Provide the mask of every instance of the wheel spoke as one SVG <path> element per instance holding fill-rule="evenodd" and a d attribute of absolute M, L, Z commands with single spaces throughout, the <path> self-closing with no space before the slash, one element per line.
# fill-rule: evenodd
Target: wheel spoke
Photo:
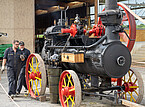
<path fill-rule="evenodd" d="M 72 87 L 73 86 L 74 86 L 71 80 L 69 81 Z"/>
<path fill-rule="evenodd" d="M 36 67 L 37 68 L 35 69 L 39 71 L 38 67 L 39 68 L 38 66 L 39 66 L 39 63 L 35 65 L 38 65 Z"/>
<path fill-rule="evenodd" d="M 131 95 L 133 94 L 128 91 L 129 94 L 134 101 L 135 102 L 136 102 L 135 98 Z"/>
<path fill-rule="evenodd" d="M 64 79 L 64 84 L 66 87 L 66 81 L 64 77 L 63 81 Z"/>
<path fill-rule="evenodd" d="M 129 82 L 129 81 L 132 82 L 131 79 L 132 75 L 133 77 L 133 71 L 132 73 L 129 77 L 129 78 L 127 82 Z"/>
<path fill-rule="evenodd" d="M 73 107 L 74 104 L 75 106 L 75 103 L 72 103 L 72 106 Z M 73 102 L 74 102 L 74 96 L 73 98 Z"/>
<path fill-rule="evenodd" d="M 125 82 L 123 83 L 127 82 L 123 79 L 120 79 Z"/>
<path fill-rule="evenodd" d="M 133 86 L 137 81 L 137 77 L 135 81 L 134 80 Z"/>
<path fill-rule="evenodd" d="M 35 71 L 35 70 L 31 64 L 30 62 L 29 64 L 32 69 L 32 72 Z"/>
<path fill-rule="evenodd" d="M 130 101 L 132 102 L 132 97 L 130 97 Z M 132 91 L 131 94 L 132 96 Z"/>
<path fill-rule="evenodd" d="M 29 74 L 33 73 L 29 71 L 28 71 Z"/>
<path fill-rule="evenodd" d="M 127 82 L 129 82 L 130 78 L 130 71 L 128 71 L 129 78 Z"/>
<path fill-rule="evenodd" d="M 74 91 L 75 91 L 75 88 L 74 88 L 70 90 L 69 91 L 69 92 Z"/>
<path fill-rule="evenodd" d="M 38 96 L 39 96 L 39 92 L 37 86 L 36 81 L 34 81 L 36 88 Z"/>
<path fill-rule="evenodd" d="M 33 66 L 33 56 L 32 59 L 32 63 L 31 61 L 32 64 L 32 68 Z"/>
<path fill-rule="evenodd" d="M 65 103 L 67 103 L 70 98 L 69 96 L 64 102 Z"/>
<path fill-rule="evenodd" d="M 73 107 L 74 103 L 75 104 L 72 98 L 71 99 L 71 95 L 70 94 L 70 99 L 72 103 L 72 107 Z"/>
<path fill-rule="evenodd" d="M 130 71 L 128 71 L 129 76 L 130 78 Z"/>
<path fill-rule="evenodd" d="M 70 78 L 67 73 L 68 82 L 67 85 L 69 88 L 69 84 Z"/>
<path fill-rule="evenodd" d="M 72 87 L 73 85 L 71 81 L 71 74 L 69 77 L 67 73 L 68 80 L 68 84 L 67 85 L 69 88 L 69 83 L 70 83 Z"/>
<path fill-rule="evenodd" d="M 33 88 L 33 79 L 31 82 L 31 91 Z"/>
<path fill-rule="evenodd" d="M 37 91 L 38 88 L 36 88 L 35 89 L 35 96 Z M 37 87 L 38 85 L 38 80 L 36 85 L 35 83 L 35 86 Z M 35 80 L 35 82 L 36 82 L 36 81 Z"/>
<path fill-rule="evenodd" d="M 30 79 L 29 82 L 29 91 L 31 88 L 30 84 L 32 80 L 32 79 Z"/>
<path fill-rule="evenodd" d="M 139 88 L 139 86 L 129 86 L 129 88 Z"/>
<path fill-rule="evenodd" d="M 36 60 L 36 64 L 38 64 L 37 58 L 35 58 Z"/>
<path fill-rule="evenodd" d="M 35 78 L 41 81 L 43 79 L 36 77 Z"/>
<path fill-rule="evenodd" d="M 137 95 L 138 96 L 139 95 L 137 91 L 134 89 L 134 91 Z"/>
<path fill-rule="evenodd" d="M 69 107 L 69 104 L 67 99 L 67 107 Z"/>
<path fill-rule="evenodd" d="M 125 91 L 124 93 L 125 97 L 125 100 L 127 100 L 127 96 Z"/>

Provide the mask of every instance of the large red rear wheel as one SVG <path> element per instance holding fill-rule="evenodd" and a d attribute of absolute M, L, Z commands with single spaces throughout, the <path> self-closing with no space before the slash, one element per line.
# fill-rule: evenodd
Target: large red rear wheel
<path fill-rule="evenodd" d="M 144 87 L 143 80 L 140 74 L 137 70 L 138 69 L 133 68 L 131 69 L 130 69 L 126 75 L 121 78 L 117 80 L 117 85 L 120 86 L 124 85 L 125 86 L 125 90 L 123 90 L 123 92 L 118 95 L 123 96 L 123 99 L 133 102 L 137 103 L 141 103 L 142 99 L 143 99 L 144 91 Z M 117 90 L 120 92 L 121 92 L 121 90 Z"/>

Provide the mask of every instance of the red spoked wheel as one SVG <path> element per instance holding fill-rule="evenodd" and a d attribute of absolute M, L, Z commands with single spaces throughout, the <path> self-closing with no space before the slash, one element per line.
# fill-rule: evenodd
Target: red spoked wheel
<path fill-rule="evenodd" d="M 120 4 L 118 2 L 118 6 L 122 8 L 124 10 L 124 14 L 122 22 L 121 26 L 122 25 L 124 21 L 128 21 L 129 25 L 129 34 L 128 35 L 131 40 L 128 39 L 125 33 L 119 33 L 121 40 L 123 40 L 123 43 L 125 43 L 126 47 L 129 49 L 130 53 L 134 45 L 136 37 L 136 24 L 134 16 L 130 13 L 129 14 L 128 10 L 124 9 L 126 8 L 124 7 Z M 98 24 L 102 24 L 101 18 L 99 18 Z M 105 10 L 104 8 L 103 11 Z"/>
<path fill-rule="evenodd" d="M 25 73 L 26 77 L 26 83 L 28 88 L 29 94 L 30 92 L 31 97 L 35 98 L 39 98 L 40 95 L 44 95 L 45 94 L 46 84 L 46 73 L 44 63 L 40 55 L 38 54 L 33 54 L 29 55 L 29 56 L 26 63 L 26 69 Z"/>
<path fill-rule="evenodd" d="M 143 80 L 140 74 L 137 70 L 138 69 L 133 68 L 131 69 L 130 69 L 126 75 L 121 78 L 117 80 L 117 85 L 120 86 L 124 85 L 125 87 L 125 88 L 122 93 L 119 94 L 119 96 L 123 96 L 123 99 L 133 102 L 137 103 L 141 103 L 142 99 L 143 99 L 144 91 L 144 87 Z M 121 90 L 117 90 L 120 92 L 121 92 Z"/>
<path fill-rule="evenodd" d="M 81 87 L 79 79 L 76 73 L 72 70 L 67 70 L 63 71 L 60 77 L 59 86 L 59 96 L 61 104 L 64 107 L 79 107 L 79 106 L 81 103 Z"/>

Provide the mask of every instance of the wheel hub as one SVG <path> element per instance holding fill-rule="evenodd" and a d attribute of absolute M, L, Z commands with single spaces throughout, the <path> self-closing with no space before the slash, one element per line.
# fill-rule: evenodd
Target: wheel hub
<path fill-rule="evenodd" d="M 134 82 L 127 82 L 129 83 L 125 82 L 123 85 L 125 86 L 125 90 L 123 91 L 128 92 L 128 91 L 132 92 L 137 89 L 136 86 L 138 85 L 134 84 L 132 83 Z"/>
<path fill-rule="evenodd" d="M 37 74 L 33 72 L 30 74 L 29 73 L 29 78 L 33 80 L 36 80 L 35 76 L 36 78 L 37 76 Z"/>
<path fill-rule="evenodd" d="M 69 97 L 69 95 L 74 96 L 75 96 L 75 91 L 74 86 L 68 87 L 66 86 L 64 89 L 63 87 L 61 91 L 62 95 L 63 95 L 67 97 Z"/>
<path fill-rule="evenodd" d="M 37 77 L 41 79 L 41 73 L 37 71 Z"/>

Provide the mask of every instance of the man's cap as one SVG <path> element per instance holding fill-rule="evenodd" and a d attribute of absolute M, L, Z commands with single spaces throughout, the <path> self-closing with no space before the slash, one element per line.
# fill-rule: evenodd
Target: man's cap
<path fill-rule="evenodd" d="M 20 41 L 19 44 L 20 46 L 24 46 L 24 42 L 22 41 Z"/>

